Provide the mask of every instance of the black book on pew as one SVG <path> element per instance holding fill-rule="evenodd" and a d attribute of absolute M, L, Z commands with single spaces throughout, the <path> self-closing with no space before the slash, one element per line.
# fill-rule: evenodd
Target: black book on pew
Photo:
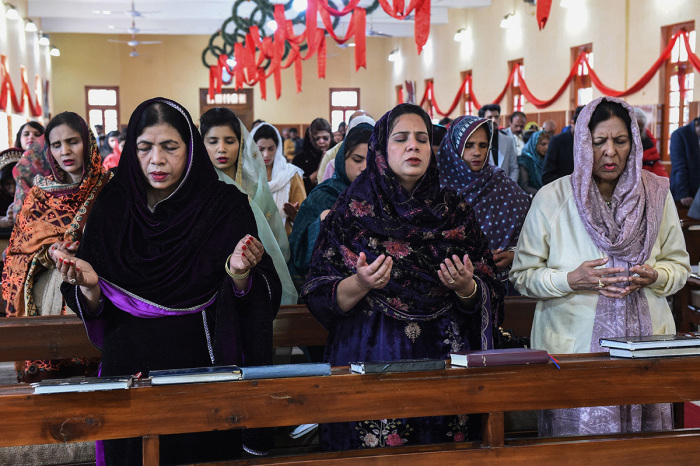
<path fill-rule="evenodd" d="M 212 382 L 231 381 L 240 380 L 242 376 L 240 367 L 235 365 L 230 365 L 226 366 L 212 366 L 193 368 L 189 368 L 166 370 L 155 370 L 150 372 L 151 385 L 163 385 L 193 383 Z"/>
<path fill-rule="evenodd" d="M 403 372 L 426 371 L 446 369 L 446 360 L 418 359 L 403 359 L 405 360 L 385 361 L 380 361 L 360 362 L 350 363 L 351 372 L 363 374 Z"/>
<path fill-rule="evenodd" d="M 37 383 L 33 383 L 34 390 L 34 394 L 81 392 L 122 389 L 127 389 L 132 386 L 133 380 L 133 376 L 110 376 L 106 377 L 76 377 L 64 379 L 47 379 Z"/>

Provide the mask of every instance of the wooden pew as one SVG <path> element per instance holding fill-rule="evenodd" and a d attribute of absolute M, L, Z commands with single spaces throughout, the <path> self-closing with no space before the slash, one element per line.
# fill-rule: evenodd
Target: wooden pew
<path fill-rule="evenodd" d="M 672 402 L 700 399 L 700 357 L 614 360 L 602 355 L 560 355 L 561 370 L 550 364 L 480 368 L 453 368 L 432 372 L 362 375 L 350 374 L 347 368 L 334 368 L 332 376 L 152 387 L 144 380 L 132 389 L 99 392 L 34 395 L 30 387 L 0 387 L 0 446 L 87 441 L 128 437 L 144 437 L 144 464 L 157 464 L 159 435 L 222 429 L 282 426 L 316 422 L 332 422 L 414 416 L 486 413 L 481 443 L 451 444 L 391 448 L 252 460 L 245 464 L 298 463 L 322 464 L 353 461 L 374 464 L 453 464 L 471 462 L 494 464 L 554 463 L 603 464 L 695 464 L 700 446 L 700 430 L 545 439 L 508 439 L 503 430 L 503 412 L 512 411 L 588 406 Z"/>
<path fill-rule="evenodd" d="M 89 341 L 83 324 L 76 315 L 48 316 L 21 318 L 0 318 L 0 361 L 8 361 L 38 359 L 58 359 L 76 357 L 90 357 L 99 356 L 99 352 Z M 307 346 L 322 346 L 326 344 L 327 332 L 309 312 L 305 305 L 282 306 L 274 322 L 273 339 L 274 347 Z M 515 335 L 529 336 L 536 301 L 528 298 L 518 297 L 507 297 L 505 319 L 503 325 L 503 329 L 512 329 Z"/>

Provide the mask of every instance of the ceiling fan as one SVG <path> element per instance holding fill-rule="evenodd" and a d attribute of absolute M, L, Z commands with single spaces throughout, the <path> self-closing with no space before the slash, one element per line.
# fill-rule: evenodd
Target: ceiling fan
<path fill-rule="evenodd" d="M 133 0 L 131 2 L 131 6 L 130 10 L 125 11 L 121 12 L 114 12 L 117 13 L 122 13 L 133 18 L 140 17 L 144 15 L 146 15 L 160 12 L 160 10 L 148 11 L 140 11 L 136 10 L 135 5 L 135 1 Z"/>
<path fill-rule="evenodd" d="M 136 50 L 136 46 L 141 45 L 146 45 L 159 44 L 163 41 L 144 41 L 136 39 L 136 33 L 140 30 L 135 27 L 133 19 L 132 21 L 131 36 L 131 40 L 120 40 L 108 39 L 108 42 L 117 43 L 123 43 L 133 48 L 129 55 L 131 57 L 135 57 L 140 56 Z"/>
<path fill-rule="evenodd" d="M 124 13 L 132 18 L 130 28 L 123 28 L 131 34 L 131 39 L 127 41 L 121 40 L 108 39 L 108 42 L 117 43 L 124 43 L 133 48 L 129 55 L 131 57 L 138 57 L 139 53 L 135 50 L 138 45 L 144 45 L 159 44 L 163 41 L 144 41 L 136 39 L 136 33 L 148 30 L 135 27 L 135 19 L 138 17 L 143 17 L 143 14 L 157 13 L 160 11 L 151 11 L 147 12 L 143 11 L 139 11 L 135 9 L 135 1 L 131 0 L 131 9 L 125 12 Z M 151 29 L 148 31 L 156 31 L 159 29 Z"/>

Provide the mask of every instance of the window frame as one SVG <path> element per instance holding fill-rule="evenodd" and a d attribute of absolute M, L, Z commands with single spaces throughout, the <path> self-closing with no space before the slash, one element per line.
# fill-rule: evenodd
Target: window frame
<path fill-rule="evenodd" d="M 333 121 L 332 116 L 334 111 L 343 111 L 343 120 L 347 125 L 350 114 L 361 109 L 361 92 L 360 88 L 340 88 L 334 87 L 329 89 L 329 121 L 331 124 L 331 129 L 334 133 L 339 128 L 333 126 Z M 333 92 L 355 92 L 357 96 L 357 106 L 333 106 Z"/>
<path fill-rule="evenodd" d="M 116 110 L 117 116 L 117 126 L 116 130 L 121 131 L 120 95 L 119 90 L 119 86 L 85 86 L 85 101 L 86 109 L 85 118 L 90 128 L 94 131 L 94 126 L 91 125 L 90 120 L 90 110 L 99 110 L 102 115 L 102 124 L 105 126 L 105 111 L 110 110 Z M 116 103 L 114 106 L 100 105 L 90 105 L 88 96 L 91 90 L 111 90 L 116 91 Z M 105 128 L 105 133 L 109 132 L 106 127 Z"/>

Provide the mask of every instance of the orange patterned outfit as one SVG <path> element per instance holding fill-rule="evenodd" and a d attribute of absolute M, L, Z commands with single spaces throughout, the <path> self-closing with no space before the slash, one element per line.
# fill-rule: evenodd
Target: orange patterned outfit
<path fill-rule="evenodd" d="M 2 294 L 7 304 L 7 317 L 24 317 L 40 315 L 34 303 L 34 285 L 39 274 L 55 267 L 47 252 L 53 243 L 63 240 L 78 241 L 82 235 L 82 230 L 88 214 L 99 192 L 112 176 L 103 168 L 95 138 L 81 117 L 84 144 L 83 165 L 83 177 L 78 183 L 71 183 L 67 174 L 61 169 L 53 158 L 46 144 L 42 146 L 34 145 L 32 149 L 41 150 L 50 163 L 53 175 L 37 176 L 17 218 L 7 251 L 2 277 Z M 49 360 L 45 361 L 29 361 L 17 363 L 18 381 L 35 381 L 48 377 L 84 374 L 86 360 Z M 60 313 L 65 314 L 67 309 L 63 303 Z M 56 371 L 62 372 L 49 375 L 45 371 Z"/>

